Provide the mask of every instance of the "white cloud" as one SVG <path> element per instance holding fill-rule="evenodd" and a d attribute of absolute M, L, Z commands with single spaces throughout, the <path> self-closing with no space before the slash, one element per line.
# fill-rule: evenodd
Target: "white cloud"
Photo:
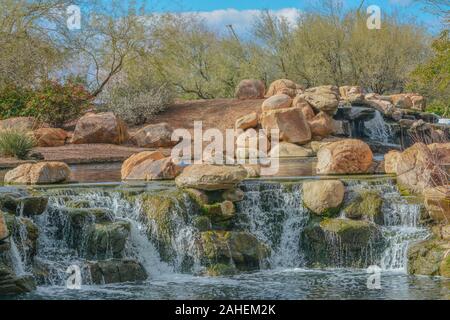
<path fill-rule="evenodd" d="M 231 24 L 237 33 L 242 34 L 246 32 L 250 26 L 251 27 L 255 17 L 256 17 L 263 11 L 259 10 L 238 10 L 229 8 L 231 9 L 216 10 L 208 12 L 205 11 L 201 12 L 195 12 L 195 14 L 203 18 L 208 26 L 219 32 L 226 30 L 226 26 Z M 278 10 L 268 10 L 273 14 L 279 17 L 285 17 L 289 22 L 294 24 L 300 13 L 300 10 L 295 8 L 285 8 Z"/>

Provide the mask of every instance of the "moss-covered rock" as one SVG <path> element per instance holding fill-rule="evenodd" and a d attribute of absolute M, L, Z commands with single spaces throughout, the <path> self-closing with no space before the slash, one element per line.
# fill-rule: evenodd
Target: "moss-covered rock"
<path fill-rule="evenodd" d="M 252 235 L 246 232 L 220 231 L 209 231 L 201 233 L 201 244 L 204 262 L 207 266 L 211 266 L 217 264 L 231 265 L 237 267 L 235 268 L 241 271 L 258 270 L 269 254 L 269 249 L 262 243 Z"/>
<path fill-rule="evenodd" d="M 408 249 L 408 272 L 411 274 L 422 275 L 450 277 L 450 242 L 438 239 L 429 239 L 412 244 Z"/>
<path fill-rule="evenodd" d="M 27 216 L 33 216 L 42 214 L 46 210 L 48 202 L 48 198 L 44 196 L 31 196 L 23 191 L 19 192 L 15 192 L 5 193 L 0 194 L 0 204 L 2 209 L 7 212 Z"/>
<path fill-rule="evenodd" d="M 119 258 L 123 257 L 127 240 L 130 234 L 130 226 L 129 222 L 123 221 L 119 221 L 112 223 L 107 223 L 95 224 L 93 228 L 89 232 L 86 243 L 86 257 L 89 259 L 98 259 Z"/>
<path fill-rule="evenodd" d="M 8 243 L 4 244 L 0 244 L 0 296 L 15 295 L 26 293 L 30 292 L 36 289 L 36 285 L 34 280 L 32 276 L 16 276 L 16 275 L 12 267 L 13 265 L 11 258 L 10 251 L 9 253 L 10 247 Z"/>
<path fill-rule="evenodd" d="M 134 260 L 128 259 L 110 259 L 108 260 L 89 262 L 88 266 L 90 273 L 92 282 L 95 284 L 108 284 L 115 283 L 132 282 L 143 281 L 147 279 L 147 274 L 145 270 L 142 265 L 138 262 Z"/>
<path fill-rule="evenodd" d="M 206 216 L 198 216 L 193 219 L 193 226 L 201 232 L 211 230 L 213 227 L 210 218 Z"/>
<path fill-rule="evenodd" d="M 184 192 L 179 189 L 174 191 L 167 191 L 156 193 L 150 193 L 142 195 L 142 201 L 144 218 L 147 222 L 149 226 L 148 231 L 148 237 L 157 247 L 163 261 L 170 262 L 176 258 L 176 253 L 173 248 L 173 244 L 179 229 L 192 223 L 192 219 L 200 214 L 200 210 L 197 204 Z"/>
<path fill-rule="evenodd" d="M 371 222 L 346 219 L 326 219 L 319 222 L 313 218 L 302 234 L 301 241 L 301 245 L 306 254 L 308 263 L 311 266 L 346 267 L 366 267 L 374 263 L 377 256 L 384 250 L 386 243 L 378 226 Z"/>
<path fill-rule="evenodd" d="M 367 220 L 372 221 L 378 224 L 384 224 L 384 219 L 382 211 L 383 200 L 382 199 L 378 192 L 374 191 L 366 190 L 358 192 L 357 196 L 351 202 L 344 210 L 346 217 L 352 219 L 363 219 Z"/>
<path fill-rule="evenodd" d="M 39 230 L 37 226 L 31 219 L 23 217 L 18 217 L 12 214 L 4 214 L 5 221 L 9 231 L 14 239 L 19 251 L 26 257 L 28 261 L 33 259 L 37 252 L 37 242 L 39 235 Z"/>
<path fill-rule="evenodd" d="M 238 271 L 234 265 L 217 263 L 219 264 L 213 264 L 207 267 L 205 273 L 206 276 L 214 277 L 225 276 L 229 276 L 238 273 Z"/>
<path fill-rule="evenodd" d="M 81 209 L 85 209 L 90 207 L 90 202 L 87 200 L 70 200 L 64 203 L 66 208 Z"/>

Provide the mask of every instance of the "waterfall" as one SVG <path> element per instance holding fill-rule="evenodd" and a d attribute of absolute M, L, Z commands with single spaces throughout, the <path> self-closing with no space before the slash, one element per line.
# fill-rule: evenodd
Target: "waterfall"
<path fill-rule="evenodd" d="M 410 242 L 425 239 L 429 233 L 426 228 L 418 226 L 422 207 L 417 203 L 409 203 L 408 200 L 400 195 L 395 184 L 392 180 L 383 180 L 375 183 L 362 181 L 351 182 L 347 189 L 355 191 L 359 189 L 374 190 L 378 191 L 383 200 L 382 211 L 384 219 L 384 223 L 381 227 L 382 234 L 389 244 L 380 258 L 380 267 L 384 270 L 397 271 L 406 272 L 407 264 L 407 250 Z"/>
<path fill-rule="evenodd" d="M 370 140 L 383 143 L 389 143 L 391 138 L 392 134 L 391 130 L 389 126 L 385 121 L 381 113 L 377 110 L 374 118 L 364 123 L 364 126 L 367 131 Z"/>
<path fill-rule="evenodd" d="M 300 240 L 301 232 L 308 221 L 309 216 L 306 211 L 301 202 L 302 198 L 301 185 L 285 185 L 277 183 L 255 183 L 248 183 L 242 186 L 245 192 L 245 197 L 243 201 L 238 204 L 238 210 L 245 218 L 242 223 L 242 227 L 246 228 L 260 240 L 267 244 L 271 250 L 270 265 L 275 268 L 279 267 L 283 268 L 298 267 L 304 265 L 304 256 L 300 249 Z"/>
<path fill-rule="evenodd" d="M 25 267 L 21 257 L 20 253 L 14 240 L 13 237 L 10 237 L 10 256 L 12 264 L 13 269 L 16 276 L 22 276 L 26 274 L 25 269 Z"/>
<path fill-rule="evenodd" d="M 186 194 L 180 196 L 170 192 L 157 193 L 172 200 L 169 217 L 172 231 L 169 239 L 165 238 L 164 246 L 158 241 L 161 221 L 149 219 L 145 199 L 151 191 L 144 190 L 135 192 L 133 196 L 115 189 L 90 188 L 77 191 L 70 189 L 62 189 L 50 196 L 47 210 L 42 215 L 32 218 L 40 230 L 37 251 L 32 270 L 43 284 L 62 286 L 67 278 L 66 269 L 73 265 L 79 266 L 82 271 L 84 284 L 91 284 L 89 261 L 115 258 L 112 248 L 107 246 L 107 252 L 100 257 L 93 256 L 85 242 L 97 221 L 93 216 L 76 221 L 82 226 L 74 226 L 73 217 L 68 214 L 68 208 L 73 208 L 74 202 L 89 210 L 100 209 L 107 213 L 107 225 L 125 222 L 129 225 L 129 231 L 123 251 L 123 259 L 133 259 L 141 263 L 151 279 L 167 279 L 167 275 L 183 273 L 197 274 L 204 269 L 199 250 L 199 232 L 191 221 L 193 217 L 185 214 L 196 212 L 190 199 Z M 274 269 L 301 268 L 308 266 L 309 253 L 304 248 L 304 230 L 314 222 L 310 213 L 303 205 L 302 182 L 283 182 L 247 181 L 239 186 L 244 192 L 244 199 L 236 204 L 237 215 L 234 230 L 249 232 L 268 247 L 271 254 L 264 265 Z M 406 271 L 406 252 L 410 242 L 425 238 L 429 234 L 426 229 L 419 226 L 421 207 L 418 203 L 411 203 L 400 195 L 394 182 L 388 178 L 378 180 L 351 180 L 345 181 L 347 197 L 351 197 L 360 190 L 376 190 L 384 200 L 382 208 L 384 223 L 379 227 L 386 244 L 384 251 L 375 249 L 376 243 L 369 242 L 356 257 L 354 248 L 347 248 L 334 233 L 326 234 L 329 255 L 333 256 L 328 267 L 364 266 L 375 263 L 385 270 Z M 22 245 L 16 235 L 16 243 L 12 241 L 11 252 L 17 274 L 23 274 L 30 268 L 31 260 L 25 263 Z M 339 218 L 346 219 L 341 211 Z M 353 259 L 355 264 L 349 263 Z"/>

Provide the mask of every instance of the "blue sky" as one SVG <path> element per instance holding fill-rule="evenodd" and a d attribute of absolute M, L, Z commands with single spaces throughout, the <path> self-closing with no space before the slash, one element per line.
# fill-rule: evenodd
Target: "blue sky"
<path fill-rule="evenodd" d="M 232 23 L 239 31 L 243 31 L 251 21 L 251 17 L 258 10 L 268 9 L 277 12 L 281 15 L 287 15 L 289 19 L 297 11 L 301 11 L 306 10 L 319 1 L 311 0 L 208 0 L 159 0 L 155 1 L 147 1 L 147 5 L 150 6 L 152 11 L 165 12 L 200 12 L 207 22 L 214 28 L 221 29 L 227 24 Z M 390 12 L 395 11 L 400 14 L 406 19 L 411 19 L 416 18 L 418 22 L 433 30 L 440 24 L 437 18 L 425 12 L 422 5 L 418 1 L 412 0 L 365 0 L 364 5 L 377 5 L 381 7 L 382 11 Z M 344 6 L 350 8 L 359 6 L 361 0 L 343 0 Z"/>
<path fill-rule="evenodd" d="M 144 2 L 148 11 L 159 12 L 194 12 L 199 14 L 212 29 L 221 32 L 226 31 L 226 25 L 232 24 L 237 32 L 244 36 L 252 24 L 255 16 L 262 10 L 271 10 L 274 14 L 285 17 L 294 21 L 297 15 L 302 11 L 307 11 L 312 6 L 317 5 L 318 1 L 310 0 L 133 0 L 138 6 Z M 379 5 L 382 11 L 390 13 L 394 11 L 407 21 L 413 21 L 413 19 L 424 26 L 432 32 L 438 32 L 440 24 L 438 18 L 424 11 L 420 1 L 414 0 L 364 0 L 364 7 L 371 5 Z M 342 0 L 345 8 L 354 8 L 359 6 L 361 0 Z M 107 3 L 110 0 L 103 0 Z"/>

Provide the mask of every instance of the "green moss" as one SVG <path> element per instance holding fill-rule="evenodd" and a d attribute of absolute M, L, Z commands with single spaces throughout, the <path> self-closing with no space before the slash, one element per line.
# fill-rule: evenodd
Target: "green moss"
<path fill-rule="evenodd" d="M 89 208 L 90 206 L 90 202 L 87 200 L 80 200 L 74 201 L 76 200 L 70 200 L 72 201 L 67 201 L 65 204 L 66 207 L 69 208 L 79 209 L 82 208 Z"/>
<path fill-rule="evenodd" d="M 206 268 L 206 275 L 208 276 L 215 277 L 224 276 L 228 276 L 236 274 L 238 272 L 234 266 L 232 265 L 227 264 L 223 264 L 217 263 L 219 264 L 214 264 Z"/>
<path fill-rule="evenodd" d="M 364 190 L 360 191 L 353 201 L 344 210 L 346 217 L 353 219 L 360 219 L 365 217 L 369 219 L 367 220 L 373 221 L 381 225 L 384 221 L 382 213 L 382 207 L 383 201 L 380 195 L 374 191 Z"/>
<path fill-rule="evenodd" d="M 434 238 L 414 243 L 408 249 L 407 258 L 408 256 L 408 272 L 411 274 L 435 276 L 439 276 L 450 277 L 450 255 L 447 253 L 450 249 L 450 245 L 447 241 Z"/>
<path fill-rule="evenodd" d="M 204 216 L 198 216 L 193 219 L 193 223 L 195 228 L 202 232 L 205 231 L 211 230 L 212 228 L 211 220 L 208 217 Z"/>

